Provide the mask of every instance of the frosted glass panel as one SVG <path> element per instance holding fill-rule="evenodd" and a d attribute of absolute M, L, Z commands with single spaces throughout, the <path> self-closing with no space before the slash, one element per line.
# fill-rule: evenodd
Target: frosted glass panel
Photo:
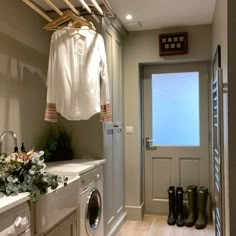
<path fill-rule="evenodd" d="M 152 74 L 152 136 L 154 140 L 153 145 L 174 146 L 200 146 L 199 102 L 199 72 L 188 72 L 186 73 L 179 73 L 157 74 Z"/>

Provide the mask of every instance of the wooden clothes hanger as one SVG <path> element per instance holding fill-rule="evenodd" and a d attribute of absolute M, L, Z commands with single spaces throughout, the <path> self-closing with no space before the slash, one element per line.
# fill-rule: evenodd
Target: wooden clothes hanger
<path fill-rule="evenodd" d="M 50 30 L 54 30 L 62 28 L 64 23 L 70 21 L 72 22 L 71 26 L 74 27 L 79 28 L 83 26 L 87 26 L 90 29 L 94 29 L 93 25 L 89 22 L 81 17 L 76 15 L 70 10 L 67 10 L 63 12 L 63 15 L 59 16 L 57 19 L 53 20 L 45 25 L 43 28 L 43 29 Z"/>

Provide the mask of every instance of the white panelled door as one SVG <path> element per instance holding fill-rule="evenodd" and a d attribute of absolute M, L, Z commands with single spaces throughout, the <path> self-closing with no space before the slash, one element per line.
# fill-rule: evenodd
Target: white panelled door
<path fill-rule="evenodd" d="M 209 131 L 208 127 L 209 123 L 208 111 L 209 107 L 208 90 L 208 63 L 188 63 L 184 64 L 149 66 L 145 66 L 143 72 L 142 88 L 143 106 L 143 127 L 145 178 L 145 208 L 146 212 L 159 213 L 168 213 L 168 196 L 167 191 L 169 186 L 173 185 L 183 187 L 185 191 L 188 185 L 193 185 L 209 187 Z"/>

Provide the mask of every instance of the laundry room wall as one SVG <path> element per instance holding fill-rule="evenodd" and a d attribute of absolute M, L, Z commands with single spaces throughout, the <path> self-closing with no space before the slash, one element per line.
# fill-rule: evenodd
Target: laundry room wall
<path fill-rule="evenodd" d="M 27 149 L 35 147 L 39 139 L 47 128 L 47 123 L 43 121 L 46 98 L 46 89 L 45 82 L 48 57 L 50 34 L 44 31 L 41 27 L 47 22 L 34 12 L 21 1 L 16 1 L 2 0 L 0 10 L 0 112 L 0 133 L 9 129 L 16 133 L 18 140 L 18 147 L 23 140 Z M 9 137 L 9 145 L 4 145 L 3 151 L 9 152 L 13 152 L 13 143 Z"/>
<path fill-rule="evenodd" d="M 125 126 L 134 126 L 134 134 L 125 134 L 125 187 L 126 211 L 127 209 L 129 219 L 138 219 L 143 209 L 143 177 L 141 151 L 142 142 L 141 137 L 141 110 L 139 68 L 140 63 L 156 63 L 196 61 L 211 61 L 212 43 L 212 25 L 197 25 L 199 26 L 185 27 L 176 27 L 159 30 L 129 32 L 125 39 L 124 46 L 124 112 Z M 160 33 L 184 32 L 188 32 L 188 54 L 184 55 L 159 57 L 159 43 L 158 39 Z"/>
<path fill-rule="evenodd" d="M 27 150 L 31 148 L 37 148 L 41 146 L 42 142 L 50 129 L 54 129 L 57 125 L 65 127 L 66 131 L 72 135 L 72 146 L 75 158 L 81 157 L 88 158 L 88 156 L 94 158 L 101 158 L 102 154 L 102 125 L 99 114 L 86 121 L 69 121 L 65 119 L 58 114 L 59 122 L 54 124 L 44 121 L 44 117 L 46 102 L 46 80 L 50 42 L 52 32 L 48 32 L 41 28 L 48 22 L 40 16 L 21 1 L 16 1 L 2 0 L 0 11 L 0 111 L 0 133 L 9 129 L 16 133 L 18 140 L 18 146 L 21 146 L 21 142 L 24 142 Z M 13 151 L 13 142 L 11 138 L 6 137 L 6 142 L 4 142 L 3 151 L 9 153 Z M 53 13 L 52 18 L 57 17 Z"/>
<path fill-rule="evenodd" d="M 59 120 L 59 124 L 63 126 L 67 131 L 68 133 L 72 138 L 73 158 L 78 159 L 99 159 L 103 158 L 103 129 L 102 122 L 100 122 L 100 114 L 96 114 L 88 120 L 76 121 L 69 121 L 62 117 L 63 116 L 58 115 Z"/>

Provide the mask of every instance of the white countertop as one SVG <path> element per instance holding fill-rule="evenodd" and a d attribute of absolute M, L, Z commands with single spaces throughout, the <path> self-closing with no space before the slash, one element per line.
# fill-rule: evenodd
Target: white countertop
<path fill-rule="evenodd" d="M 46 163 L 46 171 L 50 172 L 51 173 L 57 174 L 59 173 L 65 175 L 80 175 L 96 167 L 104 164 L 106 160 L 104 159 L 99 160 L 83 159 L 74 159 L 72 160 L 66 161 L 50 162 Z"/>
<path fill-rule="evenodd" d="M 0 197 L 0 214 L 2 213 L 27 201 L 30 199 L 30 194 L 28 193 L 21 193 L 15 196 L 6 196 Z"/>
<path fill-rule="evenodd" d="M 46 163 L 47 167 L 46 166 L 46 171 L 56 174 L 61 174 L 70 176 L 73 175 L 80 175 L 96 167 L 104 164 L 106 160 L 104 159 L 99 160 L 83 159 L 73 159 L 75 160 L 64 161 L 52 162 Z M 30 193 L 21 193 L 16 196 L 8 196 L 0 197 L 0 214 L 31 199 L 30 198 Z"/>

